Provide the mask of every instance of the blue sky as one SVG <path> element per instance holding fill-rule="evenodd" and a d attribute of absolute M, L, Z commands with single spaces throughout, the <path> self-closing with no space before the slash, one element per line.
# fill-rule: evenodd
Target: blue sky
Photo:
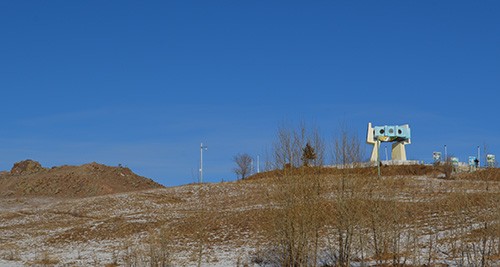
<path fill-rule="evenodd" d="M 28 158 L 38 160 L 45 166 L 81 164 L 94 161 L 110 165 L 123 164 L 138 173 L 167 185 L 180 185 L 197 180 L 200 141 L 210 148 L 204 153 L 205 180 L 211 182 L 234 179 L 232 157 L 239 152 L 263 156 L 272 144 L 277 127 L 286 120 L 293 124 L 301 121 L 318 126 L 327 140 L 331 140 L 341 122 L 345 122 L 363 138 L 369 121 L 377 125 L 411 124 L 413 139 L 406 151 L 410 159 L 431 161 L 433 151 L 442 151 L 445 143 L 449 152 L 463 160 L 476 153 L 476 146 L 487 144 L 490 153 L 500 154 L 498 114 L 500 81 L 500 4 L 496 1 L 155 1 L 1 1 L 0 6 L 0 79 L 2 123 L 0 129 L 0 169 L 7 170 L 16 162 Z"/>

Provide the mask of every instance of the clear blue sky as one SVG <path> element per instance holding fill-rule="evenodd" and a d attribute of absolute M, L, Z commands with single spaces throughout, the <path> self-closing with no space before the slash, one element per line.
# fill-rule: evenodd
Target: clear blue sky
<path fill-rule="evenodd" d="M 448 147 L 448 152 L 464 160 L 470 155 L 475 155 L 477 145 L 487 144 L 489 152 L 500 155 L 499 102 L 500 98 L 500 1 L 171 1 L 0 1 L 0 86 L 1 90 L 0 169 L 9 170 L 13 163 L 28 158 L 40 161 L 46 167 L 65 164 L 74 165 L 94 161 L 110 165 L 122 164 L 167 186 L 193 182 L 197 179 L 200 141 L 210 147 L 205 154 L 205 180 L 215 182 L 234 179 L 232 157 L 238 153 L 263 154 L 271 145 L 278 125 L 284 121 L 313 123 L 319 126 L 327 140 L 331 140 L 340 122 L 346 122 L 363 138 L 369 121 L 376 125 L 409 123 L 412 129 L 412 144 L 406 148 L 410 159 L 431 161 L 433 151 Z"/>

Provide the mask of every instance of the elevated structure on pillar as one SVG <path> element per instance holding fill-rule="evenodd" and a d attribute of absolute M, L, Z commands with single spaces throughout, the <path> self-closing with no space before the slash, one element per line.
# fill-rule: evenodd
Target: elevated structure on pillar
<path fill-rule="evenodd" d="M 372 126 L 371 121 L 368 125 L 367 138 L 367 143 L 374 145 L 371 155 L 370 161 L 375 162 L 380 161 L 380 156 L 379 151 L 381 142 L 393 142 L 392 146 L 391 159 L 395 161 L 407 161 L 405 146 L 406 145 L 411 143 L 411 133 L 410 128 L 408 124 L 397 126 Z"/>

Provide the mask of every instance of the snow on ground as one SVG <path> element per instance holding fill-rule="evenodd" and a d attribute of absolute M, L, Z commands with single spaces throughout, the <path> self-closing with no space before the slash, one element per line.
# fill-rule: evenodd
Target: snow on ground
<path fill-rule="evenodd" d="M 0 267 L 21 267 L 25 266 L 22 262 L 16 261 L 9 261 L 0 259 Z"/>
<path fill-rule="evenodd" d="M 256 249 L 265 248 L 265 241 L 257 232 L 259 221 L 252 221 L 255 213 L 276 206 L 269 200 L 269 189 L 275 187 L 263 181 L 194 185 L 77 199 L 33 198 L 6 198 L 0 201 L 0 266 L 17 266 L 30 265 L 40 262 L 50 262 L 54 265 L 87 266 L 103 265 L 115 262 L 121 265 L 137 262 L 144 263 L 153 257 L 158 257 L 159 250 L 169 252 L 171 261 L 177 266 L 193 266 L 200 258 L 204 266 L 222 266 L 251 265 Z M 436 178 L 420 176 L 416 177 L 402 177 L 399 181 L 403 187 L 390 196 L 409 203 L 418 203 L 436 200 L 451 192 L 471 193 L 485 191 L 500 191 L 499 185 L 490 183 L 486 189 L 485 184 L 477 181 L 449 181 Z M 439 224 L 442 214 L 429 214 L 422 221 L 420 244 L 429 243 L 433 237 L 443 241 L 457 233 Z M 481 223 L 470 222 L 465 230 L 470 231 L 481 228 Z M 324 197 L 334 200 L 335 192 L 326 192 Z M 443 258 L 435 262 L 444 262 L 446 255 L 437 251 L 436 256 Z M 206 215 L 216 211 L 219 217 L 211 218 Z M 439 245 L 437 249 L 447 250 L 446 245 Z M 382 195 L 380 199 L 390 198 Z"/>

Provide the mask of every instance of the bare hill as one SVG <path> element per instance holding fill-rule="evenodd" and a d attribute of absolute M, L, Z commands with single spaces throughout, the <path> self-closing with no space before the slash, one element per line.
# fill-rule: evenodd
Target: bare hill
<path fill-rule="evenodd" d="M 63 166 L 50 168 L 44 168 L 38 162 L 31 160 L 26 160 L 14 164 L 10 172 L 4 172 L 0 174 L 0 196 L 18 197 L 23 196 L 73 197 L 87 197 L 149 189 L 164 187 L 150 179 L 140 176 L 132 172 L 129 168 L 121 167 L 113 167 L 95 163 L 95 162 L 78 166 Z"/>
<path fill-rule="evenodd" d="M 0 197 L 0 266 L 254 266 L 500 266 L 500 181 L 488 179 L 495 170 L 485 170 L 469 174 L 466 178 L 442 179 L 429 170 L 427 175 L 389 175 L 380 177 L 364 174 L 371 170 L 351 170 L 337 173 L 330 169 L 313 173 L 303 170 L 285 175 L 277 171 L 264 173 L 257 177 L 234 182 L 199 184 L 82 198 Z M 386 168 L 385 173 L 426 171 L 418 165 L 411 168 Z M 300 264 L 289 264 L 289 258 L 305 261 Z M 351 264 L 340 264 L 340 255 Z M 35 164 L 24 164 L 34 170 L 39 169 Z M 35 172 L 50 172 L 46 169 Z"/>

